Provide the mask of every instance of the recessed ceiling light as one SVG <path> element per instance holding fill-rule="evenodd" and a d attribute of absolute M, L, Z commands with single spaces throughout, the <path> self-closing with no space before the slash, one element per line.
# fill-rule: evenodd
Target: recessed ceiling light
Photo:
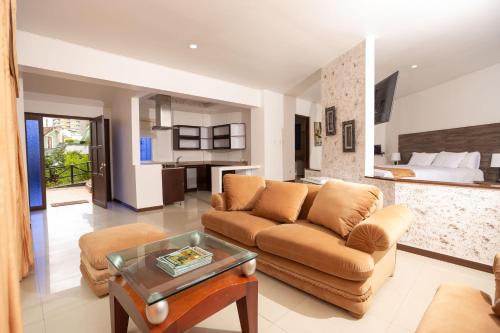
<path fill-rule="evenodd" d="M 198 47 L 198 45 L 196 44 L 191 44 L 190 43 L 189 48 L 193 49 L 197 49 Z"/>
<path fill-rule="evenodd" d="M 415 64 L 410 66 L 412 67 L 410 68 L 415 69 L 419 67 L 417 66 L 419 65 Z"/>

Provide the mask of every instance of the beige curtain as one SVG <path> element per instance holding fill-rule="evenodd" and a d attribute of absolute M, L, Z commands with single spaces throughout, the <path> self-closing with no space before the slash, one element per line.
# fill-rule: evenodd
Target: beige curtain
<path fill-rule="evenodd" d="M 15 45 L 15 26 L 16 13 L 15 0 L 0 0 L 1 5 L 0 10 L 0 35 L 1 64 L 0 75 L 0 232 L 0 332 L 22 332 L 20 297 L 20 280 L 28 274 L 33 266 L 32 242 L 29 218 L 29 212 L 25 172 L 23 166 L 21 143 L 16 110 L 17 82 L 18 74 Z"/>

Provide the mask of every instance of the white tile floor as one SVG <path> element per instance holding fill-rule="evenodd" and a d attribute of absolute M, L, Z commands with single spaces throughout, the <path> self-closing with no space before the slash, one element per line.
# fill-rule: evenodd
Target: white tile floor
<path fill-rule="evenodd" d="M 84 233 L 105 227 L 136 222 L 144 222 L 161 226 L 172 234 L 200 228 L 200 215 L 209 208 L 209 193 L 190 193 L 183 207 L 173 206 L 157 211 L 135 213 L 115 203 L 107 210 L 87 204 L 50 208 L 45 211 L 32 213 L 36 268 L 34 273 L 22 282 L 22 300 L 24 328 L 25 332 L 110 332 L 108 297 L 97 299 L 81 280 L 79 269 L 79 257 L 78 238 Z M 483 290 L 492 295 L 494 291 L 493 275 L 403 252 L 398 252 L 396 273 L 375 296 L 371 309 L 361 320 L 354 319 L 341 309 L 313 297 L 259 272 L 259 332 L 272 333 L 321 332 L 413 332 L 436 289 L 442 282 L 460 282 Z M 232 305 L 190 330 L 191 333 L 221 333 L 236 332 L 240 330 L 236 307 Z M 138 332 L 132 322 L 129 326 L 129 332 Z"/>
<path fill-rule="evenodd" d="M 51 204 L 72 201 L 83 200 L 87 200 L 89 203 L 92 202 L 92 194 L 86 186 L 76 186 L 72 187 L 57 188 L 47 189 L 46 194 L 47 207 L 50 207 Z"/>

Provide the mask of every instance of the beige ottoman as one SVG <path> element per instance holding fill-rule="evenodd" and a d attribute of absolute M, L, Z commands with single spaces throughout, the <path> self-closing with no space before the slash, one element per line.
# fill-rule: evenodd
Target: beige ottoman
<path fill-rule="evenodd" d="M 130 224 L 112 227 L 88 233 L 80 237 L 79 242 L 79 246 L 81 250 L 81 258 L 80 269 L 83 277 L 94 293 L 98 296 L 103 296 L 108 294 L 108 280 L 110 276 L 108 269 L 106 255 L 110 253 L 167 238 L 167 234 L 160 228 L 149 224 L 141 223 Z"/>

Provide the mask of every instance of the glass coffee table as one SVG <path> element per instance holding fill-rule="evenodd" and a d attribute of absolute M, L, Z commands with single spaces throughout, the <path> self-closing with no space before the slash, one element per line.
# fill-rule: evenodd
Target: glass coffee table
<path fill-rule="evenodd" d="M 132 318 L 139 329 L 144 332 L 152 330 L 162 332 L 181 332 L 193 326 L 212 315 L 231 303 L 236 302 L 243 332 L 257 332 L 257 294 L 258 284 L 254 274 L 257 254 L 199 231 L 193 231 L 159 241 L 112 253 L 107 256 L 109 270 L 113 276 L 109 283 L 112 332 L 127 332 L 128 318 Z M 157 266 L 157 258 L 181 249 L 187 246 L 196 246 L 213 254 L 211 262 L 201 267 L 178 276 L 173 277 Z"/>

